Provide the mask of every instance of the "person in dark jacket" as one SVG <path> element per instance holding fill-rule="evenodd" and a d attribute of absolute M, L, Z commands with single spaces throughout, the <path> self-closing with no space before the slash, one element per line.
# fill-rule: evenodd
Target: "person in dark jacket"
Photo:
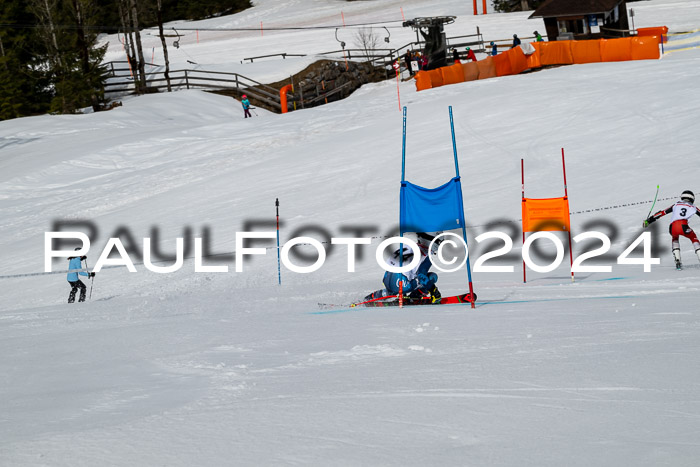
<path fill-rule="evenodd" d="M 458 48 L 453 48 L 453 61 L 456 65 L 456 63 L 461 63 L 459 53 L 457 49 Z"/>
<path fill-rule="evenodd" d="M 520 45 L 521 44 L 521 40 L 518 38 L 517 34 L 514 34 L 513 37 L 513 44 L 511 48 L 514 48 Z"/>
<path fill-rule="evenodd" d="M 406 63 L 406 66 L 408 70 L 410 75 L 413 75 L 412 62 L 413 58 L 410 48 L 404 55 L 404 59 Z"/>
<path fill-rule="evenodd" d="M 86 256 L 76 256 L 74 257 L 69 257 L 69 273 L 67 275 L 67 279 L 71 287 L 71 289 L 68 300 L 68 303 L 74 303 L 77 291 L 80 290 L 79 302 L 84 302 L 86 297 L 86 285 L 79 279 L 79 275 L 87 276 L 92 279 L 95 275 L 94 271 L 89 273 L 82 270 L 82 261 L 86 259 Z M 77 272 L 70 272 L 74 270 L 80 270 Z M 76 248 L 75 251 L 80 250 L 80 248 Z"/>
<path fill-rule="evenodd" d="M 498 54 L 497 46 L 494 41 L 490 42 L 491 48 L 492 46 L 492 51 L 491 55 L 494 56 Z"/>
<path fill-rule="evenodd" d="M 250 109 L 250 103 L 247 97 L 247 95 L 243 95 L 241 103 L 244 110 L 244 118 L 252 117 L 252 116 L 249 109 Z"/>

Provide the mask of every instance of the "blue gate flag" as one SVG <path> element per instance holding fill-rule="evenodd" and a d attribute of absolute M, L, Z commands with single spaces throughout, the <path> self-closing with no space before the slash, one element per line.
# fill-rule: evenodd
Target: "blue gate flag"
<path fill-rule="evenodd" d="M 419 186 L 406 181 L 401 181 L 400 200 L 400 232 L 432 232 L 455 229 L 464 227 L 463 206 L 460 177 L 455 177 L 440 187 L 430 189 Z"/>

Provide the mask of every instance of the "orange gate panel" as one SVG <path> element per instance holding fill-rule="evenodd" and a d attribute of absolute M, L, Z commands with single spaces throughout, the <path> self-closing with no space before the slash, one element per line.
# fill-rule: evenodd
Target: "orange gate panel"
<path fill-rule="evenodd" d="M 522 210 L 523 232 L 548 231 L 570 231 L 570 221 L 568 197 L 561 197 L 559 198 L 550 198 L 542 199 L 524 198 L 522 201 Z"/>

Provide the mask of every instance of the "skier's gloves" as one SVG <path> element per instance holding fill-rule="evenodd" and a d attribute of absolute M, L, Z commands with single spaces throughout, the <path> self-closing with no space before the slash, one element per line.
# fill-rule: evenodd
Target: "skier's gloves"
<path fill-rule="evenodd" d="M 83 261 L 87 259 L 87 256 L 83 255 L 82 257 L 81 255 L 81 261 Z"/>
<path fill-rule="evenodd" d="M 427 275 L 422 273 L 417 274 L 417 278 L 420 284 L 423 286 L 427 285 L 429 281 L 429 279 Z"/>
<path fill-rule="evenodd" d="M 89 272 L 89 277 L 92 278 L 94 278 L 96 274 L 95 272 L 91 272 L 90 274 Z"/>
<path fill-rule="evenodd" d="M 655 222 L 657 220 L 653 217 L 649 217 L 643 222 L 643 226 L 644 228 L 648 227 L 651 223 Z"/>

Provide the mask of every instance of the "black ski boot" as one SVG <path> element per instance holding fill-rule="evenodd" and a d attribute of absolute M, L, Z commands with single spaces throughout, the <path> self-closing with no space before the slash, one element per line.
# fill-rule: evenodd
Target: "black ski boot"
<path fill-rule="evenodd" d="M 439 302 L 442 296 L 438 289 L 436 285 L 435 284 L 431 290 L 430 289 L 431 301 L 432 303 L 436 303 Z"/>

